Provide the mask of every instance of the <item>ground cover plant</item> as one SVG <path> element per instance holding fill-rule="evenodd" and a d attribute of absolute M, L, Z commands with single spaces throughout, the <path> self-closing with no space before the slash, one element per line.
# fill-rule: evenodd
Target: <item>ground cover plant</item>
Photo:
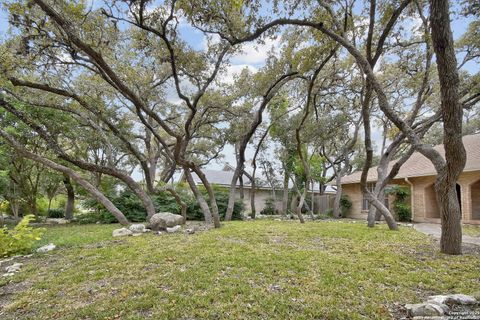
<path fill-rule="evenodd" d="M 455 293 L 477 294 L 480 287 L 480 261 L 478 252 L 468 252 L 461 256 L 447 256 L 441 253 L 432 239 L 407 227 L 401 227 L 399 232 L 388 231 L 385 225 L 368 230 L 363 223 L 341 222 L 308 222 L 302 225 L 288 221 L 240 221 L 225 223 L 222 228 L 190 235 L 178 234 L 158 236 L 151 234 L 114 240 L 109 236 L 115 225 L 76 225 L 48 227 L 43 242 L 58 241 L 60 249 L 50 254 L 33 256 L 25 262 L 24 269 L 12 279 L 0 278 L 0 290 L 9 291 L 14 295 L 0 295 L 1 319 L 141 319 L 145 318 L 162 319 L 388 319 L 400 304 L 420 301 L 430 294 Z"/>

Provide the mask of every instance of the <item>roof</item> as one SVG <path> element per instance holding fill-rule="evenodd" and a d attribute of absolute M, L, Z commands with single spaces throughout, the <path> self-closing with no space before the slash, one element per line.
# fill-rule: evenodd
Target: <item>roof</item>
<path fill-rule="evenodd" d="M 211 170 L 205 169 L 201 171 L 205 174 L 208 181 L 213 184 L 229 187 L 233 176 L 234 172 L 229 170 Z M 256 187 L 259 189 L 271 189 L 271 188 L 266 181 L 265 177 L 263 175 L 256 178 L 257 183 Z M 251 183 L 249 178 L 244 175 L 243 180 L 244 188 L 251 189 Z M 202 184 L 200 179 L 195 173 L 191 173 L 195 183 L 199 185 Z M 325 193 L 335 193 L 336 189 L 331 186 L 326 186 Z M 319 187 L 317 184 L 315 187 L 315 191 L 319 192 Z M 289 181 L 289 188 L 291 189 L 294 185 Z M 239 186 L 239 182 L 237 179 L 237 186 Z"/>
<path fill-rule="evenodd" d="M 437 173 L 431 161 L 417 151 L 403 164 L 395 178 L 397 179 L 424 176 L 435 176 Z M 480 170 L 480 134 L 475 134 L 471 135 L 467 135 L 462 138 L 467 154 L 467 158 L 465 167 L 463 171 L 466 172 Z M 342 184 L 360 183 L 361 171 L 357 171 L 342 178 Z M 377 168 L 376 166 L 369 169 L 367 180 L 369 182 L 375 182 L 377 179 Z M 445 152 L 443 144 L 433 147 L 444 157 Z M 389 164 L 389 171 L 395 162 L 396 161 L 391 161 Z"/>

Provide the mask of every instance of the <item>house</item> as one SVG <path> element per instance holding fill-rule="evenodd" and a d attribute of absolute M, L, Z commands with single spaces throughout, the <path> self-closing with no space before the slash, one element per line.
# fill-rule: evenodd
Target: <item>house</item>
<path fill-rule="evenodd" d="M 277 181 L 274 188 L 267 183 L 267 179 L 261 174 L 259 178 L 257 172 L 255 198 L 255 207 L 257 213 L 261 212 L 266 206 L 267 200 L 275 198 L 275 207 L 280 210 L 282 206 L 283 189 L 281 186 L 280 179 L 276 179 Z M 224 187 L 229 189 L 234 172 L 234 168 L 226 163 L 222 170 L 212 170 L 206 169 L 202 170 L 208 180 L 211 184 Z M 332 206 L 334 196 L 336 192 L 334 188 L 328 185 L 326 189 L 321 196 L 320 194 L 318 186 L 315 191 L 315 202 L 314 209 L 315 213 L 322 213 Z M 244 199 L 245 211 L 247 212 L 251 212 L 251 203 L 250 199 L 251 185 L 248 172 L 243 178 Z M 198 185 L 202 185 L 200 178 L 194 173 L 192 173 L 193 180 Z M 238 180 L 236 194 L 237 198 L 240 198 L 240 184 Z M 290 182 L 289 189 L 291 190 L 293 186 Z M 183 174 L 179 181 L 184 180 Z M 309 197 L 311 197 L 311 192 L 309 192 Z"/>
<path fill-rule="evenodd" d="M 425 157 L 416 151 L 405 163 L 401 168 L 391 184 L 394 185 L 401 185 L 410 188 L 411 194 L 410 199 L 413 221 L 418 222 L 431 222 L 440 223 L 440 213 L 436 199 L 436 195 L 434 187 L 436 176 L 436 172 L 431 162 Z M 480 134 L 467 135 L 463 137 L 463 141 L 467 155 L 466 165 L 457 182 L 457 192 L 460 199 L 463 223 L 474 224 L 480 224 Z M 368 213 L 369 203 L 363 196 L 360 185 L 360 180 L 361 172 L 357 171 L 341 179 L 343 193 L 349 197 L 352 202 L 352 207 L 350 211 L 351 217 L 365 219 Z M 377 178 L 377 168 L 374 167 L 369 170 L 367 180 L 369 188 L 373 188 Z M 443 145 L 439 145 L 434 148 L 444 156 L 444 150 Z M 387 199 L 391 209 L 392 199 Z M 393 165 L 393 160 L 389 165 Z"/>

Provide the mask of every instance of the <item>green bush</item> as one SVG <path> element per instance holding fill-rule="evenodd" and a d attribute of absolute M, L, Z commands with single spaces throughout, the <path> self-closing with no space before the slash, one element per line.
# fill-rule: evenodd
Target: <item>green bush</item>
<path fill-rule="evenodd" d="M 6 227 L 0 228 L 0 257 L 7 257 L 13 255 L 20 254 L 24 254 L 30 252 L 34 243 L 40 240 L 43 233 L 45 229 L 39 228 L 34 228 L 30 226 L 30 222 L 34 219 L 34 215 L 26 215 L 11 231 Z"/>
<path fill-rule="evenodd" d="M 410 206 L 404 203 L 398 202 L 394 202 L 394 210 L 396 214 L 398 217 L 399 221 L 402 221 L 407 222 L 411 221 L 411 211 Z"/>
<path fill-rule="evenodd" d="M 265 215 L 272 215 L 276 214 L 276 210 L 275 205 L 273 198 L 269 198 L 265 199 L 265 205 L 264 209 L 260 211 L 260 214 Z"/>
<path fill-rule="evenodd" d="M 333 208 L 329 208 L 324 212 L 319 214 L 318 218 L 321 220 L 324 220 L 333 218 Z"/>
<path fill-rule="evenodd" d="M 396 197 L 393 203 L 393 207 L 394 211 L 397 216 L 399 221 L 407 222 L 411 221 L 411 210 L 410 206 L 406 202 L 407 197 L 410 195 L 410 190 L 406 187 L 396 185 L 388 189 L 387 193 Z"/>
<path fill-rule="evenodd" d="M 55 209 L 50 209 L 47 214 L 47 217 L 50 218 L 63 218 L 65 217 L 65 213 L 63 209 L 61 208 L 53 208 Z"/>
<path fill-rule="evenodd" d="M 348 196 L 349 195 L 342 195 L 340 199 L 340 203 L 341 213 L 342 217 L 346 217 L 348 214 L 352 206 L 352 203 Z"/>
<path fill-rule="evenodd" d="M 147 213 L 138 197 L 129 190 L 125 190 L 118 195 L 109 197 L 118 209 L 123 212 L 128 220 L 132 222 L 142 222 L 146 221 Z M 112 215 L 100 204 L 92 199 L 84 200 L 84 206 L 92 211 L 77 216 L 75 220 L 79 223 L 83 224 L 100 222 L 101 223 L 117 223 L 116 218 Z M 181 214 L 181 208 L 176 202 L 174 197 L 167 192 L 162 192 L 152 196 L 156 212 L 170 212 L 176 214 Z M 204 220 L 202 211 L 196 200 L 192 195 L 181 189 L 179 192 L 183 200 L 187 205 L 187 220 Z M 225 212 L 228 204 L 228 189 L 220 187 L 214 186 L 214 191 L 221 220 L 224 219 Z M 235 202 L 232 219 L 239 220 L 242 218 L 241 214 L 244 208 L 243 203 L 240 199 Z M 200 190 L 208 202 L 206 190 L 200 186 Z"/>

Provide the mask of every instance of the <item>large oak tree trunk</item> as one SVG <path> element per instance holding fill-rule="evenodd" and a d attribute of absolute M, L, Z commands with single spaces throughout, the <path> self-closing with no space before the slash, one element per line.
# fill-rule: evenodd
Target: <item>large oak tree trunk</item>
<path fill-rule="evenodd" d="M 73 219 L 74 204 L 75 200 L 75 196 L 74 189 L 71 183 L 70 178 L 68 175 L 64 174 L 64 177 L 63 182 L 65 186 L 67 193 L 67 201 L 65 209 L 65 217 L 68 221 L 69 220 Z"/>
<path fill-rule="evenodd" d="M 437 60 L 437 67 L 440 83 L 442 112 L 444 124 L 444 143 L 446 163 L 443 170 L 438 170 L 437 180 L 435 185 L 439 207 L 441 211 L 440 215 L 442 224 L 441 245 L 441 252 L 449 254 L 461 254 L 462 231 L 461 226 L 461 210 L 456 191 L 456 182 L 465 165 L 466 155 L 462 140 L 462 124 L 463 110 L 459 100 L 458 86 L 459 82 L 453 37 L 450 25 L 449 6 L 448 0 L 430 0 L 430 14 L 432 41 Z"/>

